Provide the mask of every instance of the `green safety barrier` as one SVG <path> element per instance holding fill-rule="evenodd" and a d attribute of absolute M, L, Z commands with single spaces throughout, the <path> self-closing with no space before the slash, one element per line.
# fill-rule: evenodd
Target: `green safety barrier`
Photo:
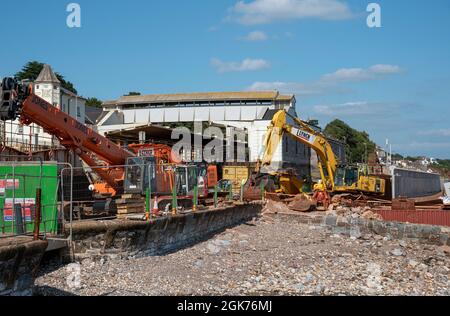
<path fill-rule="evenodd" d="M 198 203 L 198 187 L 196 184 L 194 187 L 193 206 L 193 210 L 194 212 L 197 211 Z"/>
<path fill-rule="evenodd" d="M 34 229 L 36 198 L 37 189 L 42 189 L 41 210 L 41 220 L 39 230 L 42 233 L 56 234 L 58 230 L 58 187 L 59 183 L 58 168 L 56 164 L 34 165 L 24 165 L 0 165 L 0 234 L 9 234 L 32 233 Z"/>
<path fill-rule="evenodd" d="M 177 213 L 177 207 L 178 209 L 177 202 L 177 194 L 176 185 L 174 185 L 172 191 L 172 215 L 176 215 Z"/>

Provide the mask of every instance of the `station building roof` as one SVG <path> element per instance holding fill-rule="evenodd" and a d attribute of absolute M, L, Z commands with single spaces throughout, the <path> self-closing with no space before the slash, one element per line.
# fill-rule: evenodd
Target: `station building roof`
<path fill-rule="evenodd" d="M 124 96 L 116 100 L 106 101 L 102 104 L 105 108 L 110 107 L 132 105 L 169 105 L 171 106 L 179 104 L 203 104 L 207 105 L 213 103 L 224 103 L 251 102 L 291 102 L 295 100 L 294 95 L 283 95 L 276 91 L 246 91 L 242 92 L 217 92 L 189 93 L 167 94 L 155 94 L 131 96 Z"/>

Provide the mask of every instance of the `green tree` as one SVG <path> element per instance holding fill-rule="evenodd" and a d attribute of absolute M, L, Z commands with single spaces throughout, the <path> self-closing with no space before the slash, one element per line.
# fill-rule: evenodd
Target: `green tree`
<path fill-rule="evenodd" d="M 43 63 L 36 61 L 31 61 L 26 64 L 22 69 L 22 70 L 16 73 L 15 76 L 18 80 L 30 80 L 34 82 L 37 78 L 42 70 L 44 63 Z M 66 81 L 62 75 L 56 72 L 55 73 L 55 74 L 60 82 L 62 87 L 78 95 L 77 91 L 72 83 L 68 81 Z"/>
<path fill-rule="evenodd" d="M 418 157 L 407 156 L 405 159 L 412 162 L 416 162 L 420 160 L 420 158 Z"/>
<path fill-rule="evenodd" d="M 101 108 L 102 106 L 103 101 L 102 103 L 102 101 L 94 97 L 92 98 L 88 98 L 86 102 L 86 106 L 96 107 Z"/>
<path fill-rule="evenodd" d="M 395 153 L 392 155 L 392 159 L 395 160 L 402 160 L 405 158 L 400 154 Z"/>
<path fill-rule="evenodd" d="M 369 154 L 375 152 L 376 148 L 376 144 L 370 140 L 369 134 L 365 131 L 361 132 L 354 129 L 344 122 L 340 120 L 335 120 L 327 125 L 324 131 L 325 134 L 330 137 L 335 139 L 344 141 L 347 146 L 346 150 L 347 160 L 351 163 L 357 163 L 367 159 Z"/>

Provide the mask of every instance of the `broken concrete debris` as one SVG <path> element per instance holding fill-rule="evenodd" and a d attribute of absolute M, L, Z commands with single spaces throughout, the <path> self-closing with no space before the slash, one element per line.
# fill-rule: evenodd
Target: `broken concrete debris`
<path fill-rule="evenodd" d="M 109 259 L 103 262 L 94 261 L 81 265 L 81 287 L 76 289 L 68 287 L 66 281 L 67 276 L 66 269 L 55 262 L 45 268 L 37 280 L 37 294 L 50 295 L 56 291 L 78 295 L 277 295 L 450 295 L 450 257 L 447 248 L 406 240 L 399 240 L 366 233 L 359 239 L 353 239 L 341 234 L 337 235 L 320 226 L 313 230 L 308 230 L 309 224 L 302 224 L 292 215 L 287 217 L 274 216 L 272 223 L 261 218 L 250 225 L 243 225 L 223 231 L 209 240 L 164 256 L 131 257 L 125 260 Z"/>

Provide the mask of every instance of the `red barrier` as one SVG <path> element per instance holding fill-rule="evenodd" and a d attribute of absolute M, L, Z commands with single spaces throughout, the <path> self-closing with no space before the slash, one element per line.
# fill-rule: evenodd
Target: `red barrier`
<path fill-rule="evenodd" d="M 406 211 L 378 210 L 374 210 L 373 212 L 382 216 L 385 221 L 393 221 L 410 223 L 417 224 L 421 224 L 441 226 L 450 226 L 450 211 L 436 210 L 424 210 Z"/>

